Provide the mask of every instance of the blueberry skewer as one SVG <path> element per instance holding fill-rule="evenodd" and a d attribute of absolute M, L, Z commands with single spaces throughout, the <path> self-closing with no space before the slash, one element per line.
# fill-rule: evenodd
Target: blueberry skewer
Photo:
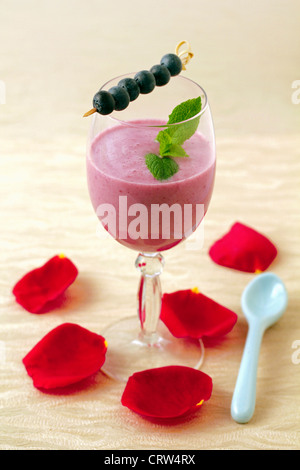
<path fill-rule="evenodd" d="M 120 111 L 124 109 L 141 94 L 147 94 L 152 92 L 156 86 L 164 86 L 169 82 L 172 76 L 179 75 L 182 70 L 185 70 L 185 64 L 194 56 L 189 50 L 185 50 L 179 53 L 179 49 L 183 44 L 187 43 L 189 49 L 189 44 L 184 40 L 176 46 L 176 54 L 169 53 L 164 55 L 159 64 L 153 66 L 150 71 L 144 70 L 139 72 L 132 78 L 123 78 L 118 84 L 107 91 L 103 90 L 99 90 L 93 97 L 93 108 L 84 114 L 85 117 L 97 112 L 103 115 L 109 114 L 115 110 Z"/>

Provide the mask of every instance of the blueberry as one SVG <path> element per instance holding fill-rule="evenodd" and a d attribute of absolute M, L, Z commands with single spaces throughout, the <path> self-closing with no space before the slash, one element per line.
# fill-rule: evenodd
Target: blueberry
<path fill-rule="evenodd" d="M 140 91 L 140 93 L 145 94 L 152 92 L 155 87 L 155 83 L 156 84 L 154 75 L 150 71 L 144 70 L 137 73 L 134 78 L 139 87 Z"/>
<path fill-rule="evenodd" d="M 115 103 L 114 99 L 110 93 L 106 91 L 102 90 L 103 91 L 98 91 L 95 95 L 93 99 L 93 107 L 96 108 L 97 112 L 103 115 L 105 115 L 109 114 L 113 111 L 115 107 Z"/>
<path fill-rule="evenodd" d="M 182 68 L 182 63 L 180 58 L 175 54 L 167 54 L 162 57 L 162 58 L 160 62 L 161 65 L 163 65 L 168 68 L 169 71 L 172 77 L 173 76 L 177 75 L 181 72 Z"/>
<path fill-rule="evenodd" d="M 130 101 L 134 101 L 139 95 L 140 94 L 140 90 L 138 85 L 136 81 L 132 78 L 123 78 L 117 85 L 123 88 L 128 92 L 130 99 Z"/>
<path fill-rule="evenodd" d="M 161 86 L 166 85 L 169 81 L 171 77 L 171 75 L 167 67 L 163 65 L 154 65 L 150 70 L 150 72 L 154 75 L 156 83 L 157 86 Z"/>
<path fill-rule="evenodd" d="M 108 90 L 109 92 L 112 96 L 115 102 L 115 109 L 116 111 L 120 111 L 124 109 L 129 105 L 130 99 L 128 92 L 123 88 L 119 86 L 114 86 Z"/>

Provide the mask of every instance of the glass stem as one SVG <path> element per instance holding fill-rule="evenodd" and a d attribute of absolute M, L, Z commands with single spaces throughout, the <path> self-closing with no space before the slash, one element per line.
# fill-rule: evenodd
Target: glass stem
<path fill-rule="evenodd" d="M 159 253 L 140 253 L 136 260 L 136 267 L 141 271 L 141 277 L 138 292 L 138 314 L 141 327 L 140 340 L 150 346 L 155 344 L 158 338 L 157 327 L 160 315 L 161 309 L 162 293 L 160 279 L 164 264 L 164 257 Z"/>

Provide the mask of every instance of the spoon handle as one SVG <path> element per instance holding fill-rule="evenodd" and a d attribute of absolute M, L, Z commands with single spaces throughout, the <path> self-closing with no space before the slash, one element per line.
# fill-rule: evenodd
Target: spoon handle
<path fill-rule="evenodd" d="M 239 423 L 247 423 L 252 417 L 255 409 L 256 395 L 256 385 L 258 361 L 261 343 L 264 331 L 258 321 L 250 324 L 238 375 L 232 400 L 231 407 L 231 415 L 234 420 Z"/>

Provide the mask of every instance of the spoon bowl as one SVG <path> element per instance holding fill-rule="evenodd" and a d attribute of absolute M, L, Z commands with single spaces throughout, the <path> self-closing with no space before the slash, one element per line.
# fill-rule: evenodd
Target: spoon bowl
<path fill-rule="evenodd" d="M 258 362 L 260 347 L 264 331 L 280 319 L 286 309 L 288 298 L 286 289 L 281 279 L 273 273 L 263 273 L 254 278 L 246 287 L 243 292 L 241 300 L 242 309 L 247 320 L 249 328 L 242 358 L 233 396 L 231 406 L 231 415 L 234 420 L 239 423 L 246 423 L 252 418 L 255 409 L 256 395 L 256 383 Z"/>
<path fill-rule="evenodd" d="M 265 328 L 269 327 L 280 319 L 286 309 L 287 303 L 287 294 L 286 289 L 281 279 L 276 275 L 272 273 L 265 273 L 257 276 L 248 284 L 243 292 L 241 300 L 242 309 L 248 322 L 253 318 L 255 318 L 264 323 Z"/>

